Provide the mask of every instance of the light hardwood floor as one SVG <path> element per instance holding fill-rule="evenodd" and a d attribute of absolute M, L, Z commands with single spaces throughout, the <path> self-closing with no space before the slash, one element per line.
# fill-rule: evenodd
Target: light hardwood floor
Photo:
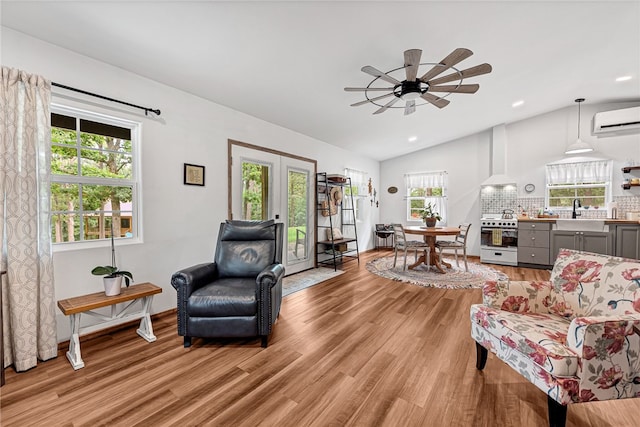
<path fill-rule="evenodd" d="M 274 426 L 544 426 L 547 422 L 546 395 L 491 354 L 483 372 L 475 369 L 475 347 L 470 335 L 469 306 L 482 300 L 480 290 L 444 290 L 418 287 L 378 277 L 366 271 L 365 263 L 382 252 L 370 251 L 361 256 L 360 266 L 353 261 L 345 265 L 346 273 L 319 285 L 286 297 L 268 348 L 261 348 L 259 340 L 194 340 L 193 346 L 186 350 L 176 332 L 176 315 L 170 312 L 154 317 L 154 329 L 158 341 L 149 344 L 136 335 L 134 325 L 82 340 L 82 352 L 86 367 L 74 372 L 62 351 L 59 357 L 20 375 L 7 368 L 7 384 L 1 388 L 1 426 L 163 426 L 167 425 Z M 640 398 L 569 406 L 568 427 L 640 426 Z M 495 266 L 515 280 L 547 279 L 548 271 Z"/>

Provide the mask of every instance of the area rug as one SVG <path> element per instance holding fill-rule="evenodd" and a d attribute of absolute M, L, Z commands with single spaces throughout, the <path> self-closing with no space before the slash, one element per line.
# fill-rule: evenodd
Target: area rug
<path fill-rule="evenodd" d="M 490 280 L 507 279 L 507 276 L 503 273 L 478 263 L 468 262 L 469 272 L 465 271 L 463 259 L 460 259 L 460 267 L 457 267 L 454 258 L 443 257 L 443 260 L 451 264 L 452 268 L 446 270 L 445 275 L 433 269 L 427 271 L 427 266 L 423 264 L 418 266 L 412 270 L 408 269 L 403 271 L 403 260 L 401 255 L 398 256 L 398 261 L 395 269 L 393 266 L 394 255 L 375 259 L 367 263 L 366 267 L 368 271 L 377 275 L 396 281 L 404 282 L 425 287 L 432 287 L 450 289 L 458 289 L 481 288 L 485 281 Z M 412 255 L 407 261 L 413 261 Z"/>
<path fill-rule="evenodd" d="M 335 271 L 332 269 L 323 267 L 319 267 L 284 277 L 283 282 L 283 297 L 315 285 L 344 273 L 344 271 L 339 270 Z"/>

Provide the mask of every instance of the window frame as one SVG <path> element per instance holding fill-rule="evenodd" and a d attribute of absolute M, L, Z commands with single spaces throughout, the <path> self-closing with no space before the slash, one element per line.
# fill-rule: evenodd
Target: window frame
<path fill-rule="evenodd" d="M 142 216 L 141 175 L 140 170 L 141 160 L 140 149 L 142 129 L 142 123 L 136 121 L 60 104 L 51 103 L 50 114 L 59 114 L 73 117 L 77 120 L 83 119 L 129 129 L 131 133 L 131 178 L 127 179 L 104 178 L 78 175 L 61 175 L 50 173 L 50 185 L 55 184 L 122 186 L 130 186 L 132 191 L 131 210 L 131 228 L 132 238 L 116 238 L 119 244 L 133 244 L 142 243 Z M 54 252 L 110 246 L 110 238 L 100 239 L 82 240 L 70 242 L 55 242 L 51 223 L 50 222 L 51 241 Z M 63 211 L 67 212 L 76 212 L 82 219 L 83 210 L 80 202 L 77 211 Z M 60 211 L 53 211 L 49 205 L 51 216 Z M 51 140 L 49 146 L 53 147 Z"/>
<path fill-rule="evenodd" d="M 425 223 L 421 217 L 417 219 L 411 216 L 412 210 L 411 202 L 417 200 L 422 200 L 424 208 L 429 203 L 436 204 L 436 210 L 442 218 L 437 224 L 442 225 L 447 225 L 448 215 L 447 180 L 448 175 L 446 171 L 435 171 L 433 172 L 422 172 L 405 174 L 405 195 L 406 203 L 405 207 L 406 211 L 406 219 L 407 223 Z M 439 187 L 410 187 L 407 181 L 416 176 L 431 176 L 433 180 L 440 176 L 442 177 L 442 185 Z M 442 195 L 438 196 L 430 195 L 418 196 L 412 196 L 411 193 L 412 188 L 441 188 Z"/>
<path fill-rule="evenodd" d="M 569 212 L 573 210 L 573 206 L 551 206 L 550 201 L 552 197 L 550 193 L 552 190 L 565 189 L 574 191 L 574 195 L 580 189 L 590 188 L 595 189 L 600 188 L 604 188 L 604 201 L 602 206 L 598 205 L 599 208 L 604 208 L 607 204 L 613 200 L 612 188 L 613 174 L 612 161 L 608 159 L 586 159 L 582 160 L 566 161 L 548 164 L 553 166 L 563 165 L 567 165 L 579 163 L 602 162 L 608 162 L 608 176 L 606 180 L 601 182 L 579 183 L 550 184 L 549 170 L 545 168 L 545 200 L 543 204 L 554 211 Z M 572 199 L 578 198 L 583 206 L 584 204 L 580 196 L 575 195 Z"/>

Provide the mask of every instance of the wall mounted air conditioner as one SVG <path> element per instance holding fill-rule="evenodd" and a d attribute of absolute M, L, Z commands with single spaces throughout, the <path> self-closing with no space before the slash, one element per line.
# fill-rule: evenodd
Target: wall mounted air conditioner
<path fill-rule="evenodd" d="M 623 109 L 595 113 L 593 121 L 593 134 L 599 137 L 627 134 L 640 132 L 640 106 Z"/>

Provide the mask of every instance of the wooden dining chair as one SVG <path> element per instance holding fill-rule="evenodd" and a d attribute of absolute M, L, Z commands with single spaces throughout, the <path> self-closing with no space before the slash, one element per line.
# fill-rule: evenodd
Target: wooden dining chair
<path fill-rule="evenodd" d="M 418 256 L 418 251 L 423 250 L 425 251 L 425 258 L 427 262 L 427 267 L 430 268 L 429 262 L 430 258 L 430 247 L 426 242 L 413 240 L 406 240 L 406 236 L 402 224 L 392 224 L 395 239 L 394 250 L 394 262 L 393 267 L 396 267 L 398 252 L 401 249 L 404 253 L 404 258 L 403 271 L 406 270 L 407 251 L 415 251 L 414 262 L 417 262 Z"/>
<path fill-rule="evenodd" d="M 460 232 L 455 238 L 454 240 L 437 240 L 434 246 L 438 249 L 440 262 L 442 265 L 442 252 L 446 250 L 454 251 L 456 264 L 459 268 L 458 254 L 458 250 L 462 250 L 465 267 L 465 271 L 468 271 L 467 255 L 466 251 L 468 234 L 471 224 L 469 223 L 464 223 L 459 226 Z"/>

